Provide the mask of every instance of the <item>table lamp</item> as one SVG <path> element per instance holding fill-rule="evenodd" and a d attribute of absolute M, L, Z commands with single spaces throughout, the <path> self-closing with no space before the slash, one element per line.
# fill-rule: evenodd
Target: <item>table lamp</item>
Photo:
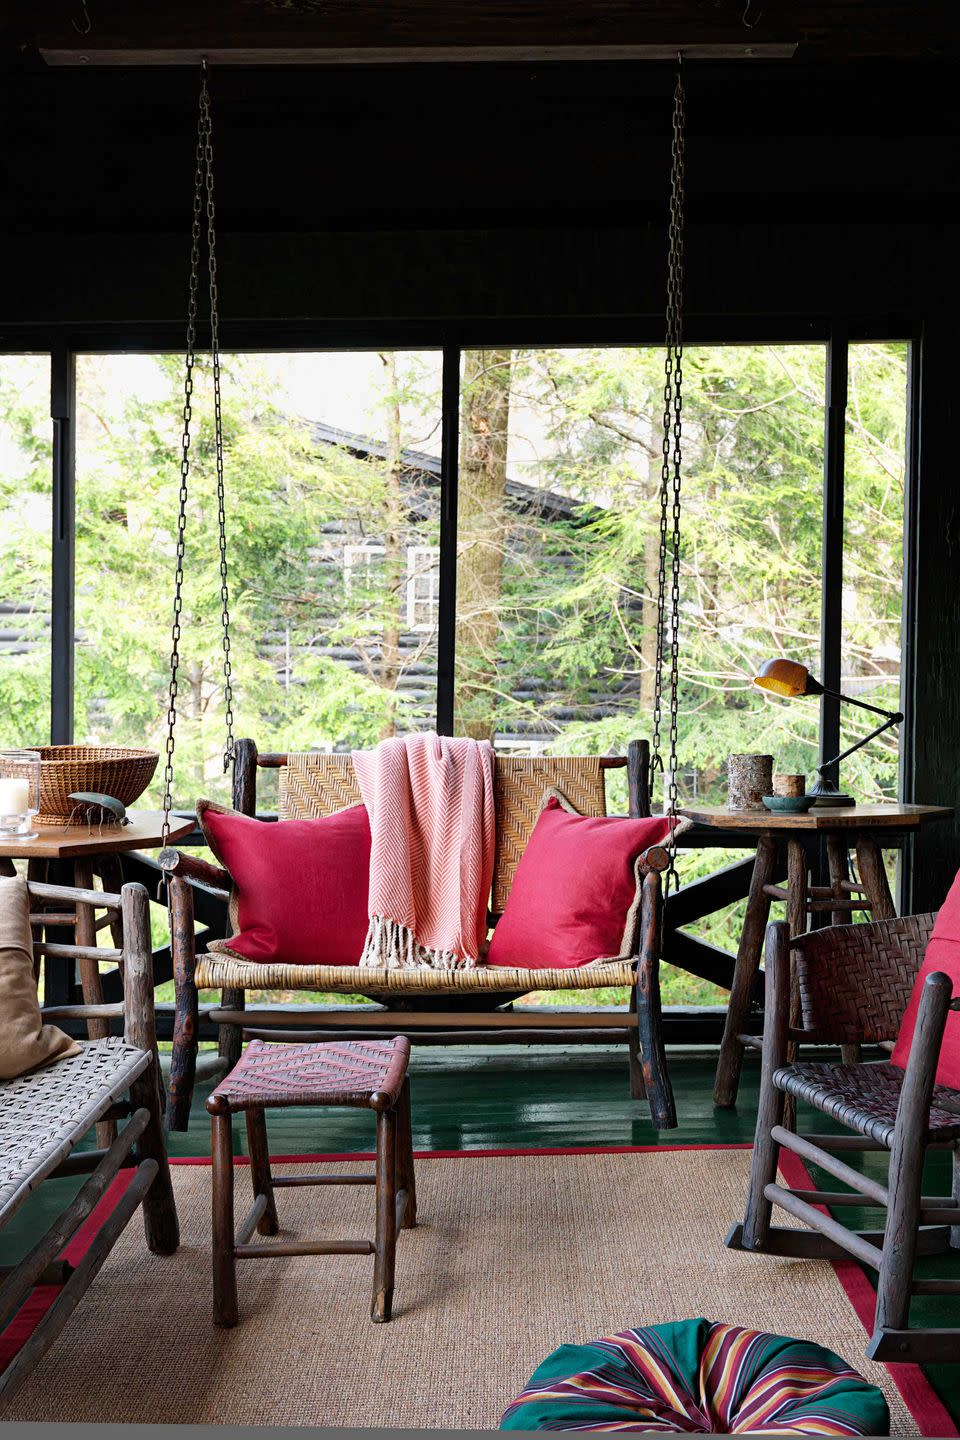
<path fill-rule="evenodd" d="M 824 771 L 849 756 L 888 729 L 904 720 L 901 712 L 891 712 L 826 687 L 811 675 L 806 667 L 797 662 L 782 657 L 764 661 L 753 681 L 759 688 L 787 698 L 825 694 L 883 717 L 883 723 L 835 757 L 817 767 L 818 780 L 809 793 L 817 797 L 817 803 L 837 806 L 854 804 L 854 798 L 844 793 L 824 775 Z"/>

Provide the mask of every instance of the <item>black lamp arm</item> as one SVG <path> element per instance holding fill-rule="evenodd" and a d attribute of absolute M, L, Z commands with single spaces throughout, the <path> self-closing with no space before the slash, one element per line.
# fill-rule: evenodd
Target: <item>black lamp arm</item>
<path fill-rule="evenodd" d="M 855 701 L 851 703 L 859 704 L 864 708 L 887 716 L 884 723 L 843 751 L 831 760 L 824 762 L 816 768 L 820 774 L 849 756 L 890 728 L 902 722 L 904 718 L 903 714 L 899 712 L 894 713 L 888 712 Z"/>
<path fill-rule="evenodd" d="M 821 686 L 819 693 L 833 697 L 843 702 L 885 717 L 891 724 L 900 723 L 904 718 L 902 714 L 889 711 L 838 691 Z M 888 728 L 885 726 L 880 729 Z"/>

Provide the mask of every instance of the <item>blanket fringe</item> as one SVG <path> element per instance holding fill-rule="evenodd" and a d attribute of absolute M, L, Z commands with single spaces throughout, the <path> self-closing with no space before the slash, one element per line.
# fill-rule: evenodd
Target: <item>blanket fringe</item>
<path fill-rule="evenodd" d="M 362 968 L 402 968 L 406 969 L 427 968 L 447 970 L 459 968 L 474 968 L 471 961 L 453 952 L 422 946 L 409 928 L 382 915 L 375 915 L 371 918 L 360 962 Z"/>

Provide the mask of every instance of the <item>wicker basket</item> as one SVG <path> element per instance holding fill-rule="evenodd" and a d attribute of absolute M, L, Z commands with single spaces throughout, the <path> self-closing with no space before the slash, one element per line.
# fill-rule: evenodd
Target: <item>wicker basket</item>
<path fill-rule="evenodd" d="M 42 824 L 87 823 L 86 813 L 75 815 L 76 803 L 68 799 L 72 792 L 95 792 L 109 795 L 127 806 L 133 804 L 145 790 L 158 766 L 159 754 L 151 750 L 109 746 L 58 745 L 36 747 L 41 757 L 40 810 L 36 818 Z"/>

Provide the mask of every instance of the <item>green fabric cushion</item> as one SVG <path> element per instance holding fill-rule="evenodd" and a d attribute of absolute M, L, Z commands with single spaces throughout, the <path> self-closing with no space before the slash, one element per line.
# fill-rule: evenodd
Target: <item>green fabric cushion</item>
<path fill-rule="evenodd" d="M 539 1365 L 519 1398 L 503 1413 L 501 1430 L 641 1430 L 648 1432 L 804 1434 L 829 1435 L 888 1435 L 890 1414 L 880 1389 L 869 1384 L 839 1356 L 811 1342 L 777 1336 L 698 1318 L 626 1331 L 585 1345 L 563 1345 Z"/>

